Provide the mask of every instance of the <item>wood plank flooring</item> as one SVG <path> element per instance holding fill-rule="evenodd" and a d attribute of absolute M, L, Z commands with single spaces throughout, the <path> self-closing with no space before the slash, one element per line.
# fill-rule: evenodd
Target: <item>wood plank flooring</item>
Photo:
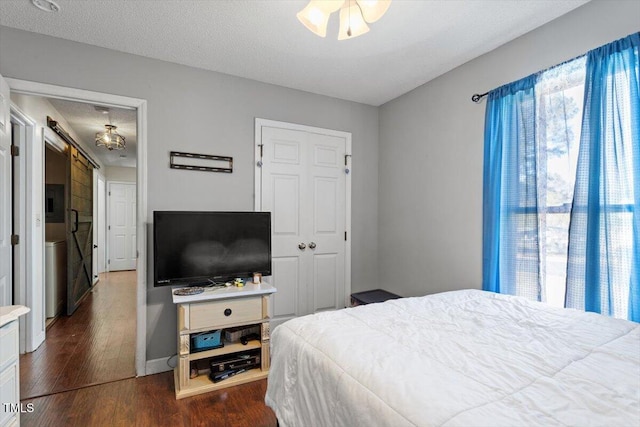
<path fill-rule="evenodd" d="M 99 282 L 71 317 L 63 315 L 47 330 L 45 342 L 35 351 L 20 356 L 21 399 L 47 395 L 127 378 L 135 377 L 136 303 L 136 271 L 126 271 L 101 274 Z"/>
<path fill-rule="evenodd" d="M 21 400 L 24 409 L 33 404 L 33 412 L 21 413 L 21 426 L 177 426 L 246 427 L 275 427 L 277 423 L 274 412 L 263 403 L 267 381 L 263 380 L 180 400 L 175 399 L 173 372 L 135 378 L 135 337 L 136 281 L 135 272 L 115 272 L 102 275 L 94 290 L 71 317 L 62 316 L 49 328 L 45 342 L 34 352 L 20 356 Z"/>
<path fill-rule="evenodd" d="M 267 381 L 262 380 L 180 400 L 175 399 L 173 379 L 173 372 L 166 372 L 161 374 L 129 379 L 22 401 L 24 409 L 28 403 L 33 404 L 33 412 L 20 414 L 22 427 L 41 426 L 149 426 L 160 427 L 164 426 L 181 427 L 197 426 L 220 427 L 276 427 L 277 422 L 273 411 L 264 404 Z"/>

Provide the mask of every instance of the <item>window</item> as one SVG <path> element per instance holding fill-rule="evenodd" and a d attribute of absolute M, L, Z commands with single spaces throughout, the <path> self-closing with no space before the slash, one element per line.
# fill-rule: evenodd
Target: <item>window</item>
<path fill-rule="evenodd" d="M 554 306 L 563 307 L 565 298 L 569 227 L 579 147 L 583 108 L 586 56 L 584 56 L 541 73 L 536 83 L 536 111 L 538 187 L 538 215 L 540 274 L 540 299 Z"/>
<path fill-rule="evenodd" d="M 590 51 L 587 55 L 490 91 L 486 106 L 483 197 L 483 289 L 535 299 L 560 307 L 565 306 L 640 321 L 640 119 L 640 32 Z"/>

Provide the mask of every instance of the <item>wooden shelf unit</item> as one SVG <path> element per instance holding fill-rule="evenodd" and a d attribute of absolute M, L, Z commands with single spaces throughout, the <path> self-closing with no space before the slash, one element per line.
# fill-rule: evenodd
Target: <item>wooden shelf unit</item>
<path fill-rule="evenodd" d="M 225 343 L 225 346 L 221 348 L 191 353 L 190 352 L 189 357 L 190 361 L 194 361 L 238 352 L 242 352 L 251 350 L 261 348 L 262 344 L 260 340 L 251 340 L 245 345 L 238 343 Z"/>
<path fill-rule="evenodd" d="M 188 397 L 207 392 L 266 378 L 268 374 L 270 359 L 269 349 L 270 339 L 270 331 L 268 309 L 269 296 L 277 290 L 264 282 L 259 285 L 248 285 L 243 288 L 233 288 L 213 290 L 195 296 L 173 296 L 173 302 L 177 304 L 178 363 L 174 371 L 175 391 L 177 399 Z M 236 375 L 214 384 L 209 378 L 207 370 L 194 378 L 190 379 L 191 362 L 234 353 L 243 353 L 260 348 L 261 366 Z M 245 345 L 238 343 L 225 343 L 224 347 L 191 353 L 191 335 L 200 332 L 232 328 L 239 326 L 255 326 L 260 325 L 260 339 L 252 340 Z M 224 338 L 224 331 L 221 331 L 222 339 Z"/>

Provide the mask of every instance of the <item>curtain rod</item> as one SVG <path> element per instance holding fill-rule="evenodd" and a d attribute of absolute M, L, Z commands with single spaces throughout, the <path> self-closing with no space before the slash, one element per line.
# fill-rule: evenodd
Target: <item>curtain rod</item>
<path fill-rule="evenodd" d="M 59 122 L 55 121 L 49 116 L 47 116 L 47 123 L 48 127 L 52 129 L 56 134 L 69 144 L 75 148 L 92 164 L 95 169 L 101 169 L 98 163 L 94 161 L 92 157 L 70 136 L 66 130 L 60 126 Z"/>
<path fill-rule="evenodd" d="M 538 75 L 558 67 L 566 64 L 587 55 L 587 53 L 572 57 L 574 58 L 572 58 L 555 65 L 546 68 L 535 73 L 534 74 Z M 479 94 L 474 94 L 471 98 L 472 102 L 479 103 L 481 99 L 489 94 L 489 92 L 485 92 L 487 93 Z"/>

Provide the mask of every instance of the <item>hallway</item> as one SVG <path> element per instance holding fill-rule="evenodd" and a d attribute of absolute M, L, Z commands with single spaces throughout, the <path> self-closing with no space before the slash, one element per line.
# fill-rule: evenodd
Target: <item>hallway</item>
<path fill-rule="evenodd" d="M 62 315 L 46 332 L 46 340 L 37 350 L 20 356 L 20 398 L 25 399 L 135 377 L 136 305 L 136 271 L 125 271 L 100 274 L 100 280 L 74 314 L 70 317 Z"/>

